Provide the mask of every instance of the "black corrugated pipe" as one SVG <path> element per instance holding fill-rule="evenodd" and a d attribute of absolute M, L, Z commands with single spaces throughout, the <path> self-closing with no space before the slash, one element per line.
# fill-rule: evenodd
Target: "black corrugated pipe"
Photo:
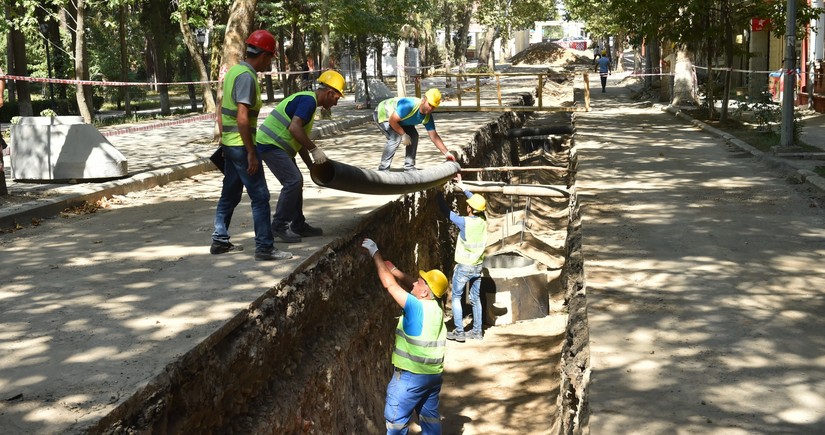
<path fill-rule="evenodd" d="M 312 180 L 318 185 L 338 190 L 367 194 L 402 194 L 425 190 L 444 184 L 454 177 L 460 170 L 460 166 L 457 162 L 448 161 L 432 167 L 422 170 L 403 172 L 380 171 L 364 169 L 331 160 L 327 160 L 323 165 L 313 165 L 310 171 Z"/>
<path fill-rule="evenodd" d="M 562 125 L 541 127 L 523 128 L 515 128 L 507 130 L 505 134 L 506 138 L 513 138 L 527 136 L 558 135 L 567 135 L 575 133 L 575 127 L 569 124 L 567 125 Z"/>

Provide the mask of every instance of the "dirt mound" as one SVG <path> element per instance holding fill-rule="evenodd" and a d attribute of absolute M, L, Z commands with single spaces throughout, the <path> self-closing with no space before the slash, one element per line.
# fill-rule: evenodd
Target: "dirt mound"
<path fill-rule="evenodd" d="M 553 42 L 544 42 L 531 45 L 526 49 L 518 53 L 509 60 L 514 66 L 521 63 L 534 65 L 541 64 L 547 64 L 555 66 L 565 66 L 575 64 L 592 65 L 592 59 L 583 55 L 578 54 L 575 50 L 566 49 Z"/>

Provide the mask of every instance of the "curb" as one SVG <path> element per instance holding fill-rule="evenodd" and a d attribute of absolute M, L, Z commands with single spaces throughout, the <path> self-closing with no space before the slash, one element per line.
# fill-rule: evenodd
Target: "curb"
<path fill-rule="evenodd" d="M 68 208 L 88 202 L 95 202 L 103 198 L 143 190 L 181 180 L 198 174 L 216 169 L 208 157 L 202 157 L 192 161 L 156 170 L 139 173 L 120 179 L 97 184 L 86 183 L 59 188 L 67 192 L 58 195 L 21 204 L 14 209 L 0 212 L 0 229 L 15 229 L 19 225 L 25 225 L 30 224 L 32 220 L 53 217 Z M 312 131 L 310 138 L 314 140 L 337 133 L 345 129 L 359 125 L 372 120 L 372 111 L 367 115 L 338 122 L 331 122 Z"/>
<path fill-rule="evenodd" d="M 701 121 L 694 119 L 677 108 L 672 106 L 660 106 L 661 110 L 669 113 L 703 130 L 713 134 L 725 140 L 725 142 L 751 154 L 757 159 L 765 162 L 774 167 L 778 167 L 784 170 L 797 174 L 804 183 L 825 193 L 825 179 L 812 171 L 805 169 L 799 169 L 790 164 L 785 160 L 768 153 L 762 151 L 728 133 L 711 126 Z"/>

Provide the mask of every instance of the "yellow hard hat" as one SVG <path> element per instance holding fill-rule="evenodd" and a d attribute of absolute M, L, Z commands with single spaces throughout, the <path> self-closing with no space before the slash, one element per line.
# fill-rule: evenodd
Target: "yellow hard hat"
<path fill-rule="evenodd" d="M 432 88 L 425 92 L 425 97 L 430 105 L 434 108 L 438 107 L 440 104 L 442 99 L 442 95 L 439 89 L 435 88 Z"/>
<path fill-rule="evenodd" d="M 318 82 L 336 90 L 342 96 L 344 95 L 345 81 L 344 77 L 336 71 L 332 70 L 327 70 L 322 73 L 318 79 Z"/>
<path fill-rule="evenodd" d="M 467 200 L 467 204 L 472 208 L 477 211 L 482 211 L 486 210 L 487 203 L 484 197 L 478 194 L 474 194 Z"/>
<path fill-rule="evenodd" d="M 601 53 L 601 55 L 606 55 L 607 53 L 607 51 L 606 50 L 602 50 Z"/>
<path fill-rule="evenodd" d="M 419 270 L 419 274 L 425 281 L 436 298 L 441 298 L 446 292 L 449 286 L 449 282 L 446 276 L 439 270 L 435 269 L 426 272 L 422 270 Z"/>

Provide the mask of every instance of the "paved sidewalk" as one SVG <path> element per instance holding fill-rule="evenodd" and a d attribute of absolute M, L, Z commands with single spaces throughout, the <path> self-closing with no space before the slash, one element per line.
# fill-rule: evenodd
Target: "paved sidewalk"
<path fill-rule="evenodd" d="M 200 115 L 187 115 L 172 121 L 148 121 L 137 124 L 118 125 L 101 129 L 101 133 L 127 158 L 129 177 L 102 183 L 38 183 L 18 182 L 13 179 L 13 169 L 10 164 L 10 156 L 4 156 L 6 182 L 9 192 L 14 198 L 0 198 L 0 229 L 13 227 L 15 223 L 26 225 L 31 219 L 51 216 L 68 207 L 87 201 L 94 201 L 104 196 L 110 196 L 148 188 L 215 169 L 208 159 L 216 147 L 212 140 L 215 122 Z M 346 96 L 333 109 L 333 120 L 316 120 L 312 135 L 313 139 L 332 135 L 344 129 L 367 122 L 371 122 L 372 109 L 356 109 L 352 96 Z M 260 124 L 275 105 L 265 105 L 259 117 Z M 123 133 L 123 130 L 131 128 L 138 131 Z"/>

